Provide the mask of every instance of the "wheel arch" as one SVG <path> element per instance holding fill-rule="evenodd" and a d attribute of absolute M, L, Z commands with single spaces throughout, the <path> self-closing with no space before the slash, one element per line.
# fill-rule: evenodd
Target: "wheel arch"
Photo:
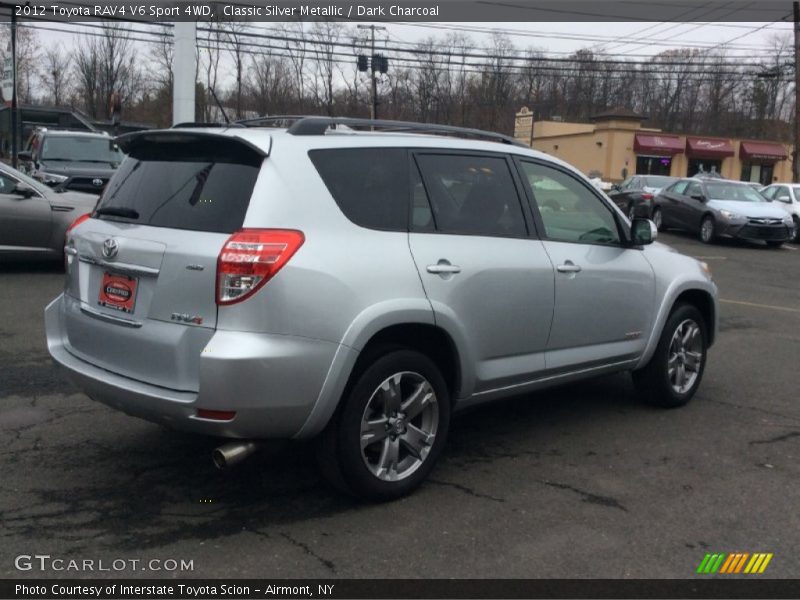
<path fill-rule="evenodd" d="M 646 347 L 635 370 L 647 365 L 654 353 L 663 332 L 667 319 L 677 305 L 686 303 L 696 307 L 702 314 L 706 322 L 708 341 L 708 347 L 712 346 L 716 339 L 718 322 L 718 310 L 716 298 L 716 289 L 713 283 L 702 284 L 696 281 L 691 281 L 676 282 L 664 299 L 654 320 L 654 325 Z"/>
<path fill-rule="evenodd" d="M 355 347 L 341 344 L 316 403 L 304 425 L 294 438 L 311 438 L 324 429 L 335 413 L 347 391 L 361 372 L 379 356 L 393 347 L 415 350 L 429 357 L 440 369 L 450 392 L 451 403 L 455 403 L 463 387 L 464 357 L 452 335 L 442 327 L 434 323 L 432 318 L 387 321 L 385 314 L 380 327 L 373 322 L 362 330 L 353 340 Z M 432 314 L 428 305 L 428 315 Z"/>

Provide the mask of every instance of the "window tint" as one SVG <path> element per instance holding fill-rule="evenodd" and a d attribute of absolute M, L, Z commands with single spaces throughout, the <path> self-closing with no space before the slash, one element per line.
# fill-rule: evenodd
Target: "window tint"
<path fill-rule="evenodd" d="M 611 210 L 593 193 L 577 179 L 561 170 L 535 163 L 522 162 L 524 177 L 529 185 L 543 222 L 547 237 L 554 240 L 573 242 L 614 244 L 620 241 L 617 225 Z"/>
<path fill-rule="evenodd" d="M 97 206 L 134 209 L 139 215 L 134 219 L 108 215 L 99 218 L 111 220 L 120 220 L 154 226 L 188 230 L 231 233 L 241 228 L 263 159 L 257 152 L 239 143 L 219 138 L 212 140 L 192 137 L 185 141 L 175 142 L 162 140 L 137 142 L 108 184 Z"/>
<path fill-rule="evenodd" d="M 350 148 L 346 149 L 312 150 L 308 155 L 340 209 L 354 223 L 363 227 L 385 230 L 407 231 L 408 218 L 409 178 L 406 150 L 401 148 Z"/>
<path fill-rule="evenodd" d="M 425 186 L 433 212 L 436 228 L 439 232 L 488 236 L 526 236 L 527 231 L 518 195 L 507 163 L 505 158 L 480 156 L 419 154 L 415 157 L 424 179 Z"/>

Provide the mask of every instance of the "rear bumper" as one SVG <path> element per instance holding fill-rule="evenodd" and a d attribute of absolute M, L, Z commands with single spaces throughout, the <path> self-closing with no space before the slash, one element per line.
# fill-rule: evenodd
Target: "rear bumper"
<path fill-rule="evenodd" d="M 177 429 L 210 435 L 233 438 L 292 438 L 301 429 L 318 400 L 337 352 L 351 350 L 334 343 L 300 337 L 225 331 L 216 331 L 201 353 L 198 392 L 181 391 L 155 385 L 120 375 L 99 367 L 71 353 L 63 324 L 63 296 L 59 296 L 44 310 L 48 349 L 55 362 L 64 367 L 75 384 L 91 398 L 128 414 Z M 237 412 L 231 421 L 216 421 L 197 418 L 198 408 Z"/>

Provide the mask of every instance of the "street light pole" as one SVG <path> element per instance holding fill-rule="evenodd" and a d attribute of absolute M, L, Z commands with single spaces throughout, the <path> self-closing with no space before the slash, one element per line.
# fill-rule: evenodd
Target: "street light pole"
<path fill-rule="evenodd" d="M 11 18 L 11 42 L 12 64 L 12 87 L 11 110 L 11 156 L 12 167 L 16 169 L 18 165 L 17 115 L 18 111 L 17 102 L 17 72 L 16 49 L 16 38 L 17 28 L 16 11 L 12 9 Z"/>
<path fill-rule="evenodd" d="M 795 108 L 793 170 L 793 183 L 800 183 L 800 3 L 796 0 L 793 2 L 794 30 L 794 49 L 795 71 Z"/>

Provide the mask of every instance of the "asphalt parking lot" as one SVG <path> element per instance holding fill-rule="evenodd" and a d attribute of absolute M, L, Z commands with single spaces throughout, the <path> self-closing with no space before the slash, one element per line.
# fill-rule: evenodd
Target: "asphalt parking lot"
<path fill-rule="evenodd" d="M 800 250 L 790 244 L 777 251 L 733 241 L 709 246 L 681 234 L 663 234 L 659 239 L 709 263 L 721 291 L 720 337 L 711 351 L 705 378 L 696 398 L 684 409 L 665 411 L 639 405 L 627 376 L 613 376 L 480 408 L 455 420 L 443 459 L 426 484 L 415 495 L 387 505 L 360 505 L 335 493 L 318 476 L 309 446 L 276 445 L 230 472 L 216 472 L 209 457 L 216 440 L 175 433 L 95 404 L 73 387 L 47 357 L 42 310 L 61 290 L 63 276 L 58 266 L 0 265 L 0 577 L 112 576 L 116 573 L 17 571 L 15 556 L 40 553 L 66 559 L 180 559 L 193 561 L 193 572 L 122 571 L 125 575 L 147 577 L 528 577 L 691 578 L 706 552 L 774 552 L 765 577 L 800 576 L 800 394 Z"/>

